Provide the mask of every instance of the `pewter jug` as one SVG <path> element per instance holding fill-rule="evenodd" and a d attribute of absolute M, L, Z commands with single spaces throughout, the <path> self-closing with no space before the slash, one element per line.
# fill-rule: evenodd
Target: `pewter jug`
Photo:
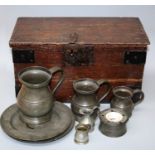
<path fill-rule="evenodd" d="M 22 86 L 18 94 L 17 99 L 17 104 L 21 111 L 21 118 L 27 125 L 31 127 L 35 127 L 35 125 L 39 125 L 39 124 L 47 122 L 50 118 L 53 106 L 54 106 L 54 94 L 58 88 L 61 84 L 64 78 L 63 74 L 63 70 L 59 67 L 54 67 L 50 69 L 49 70 L 43 67 L 39 66 L 34 66 L 23 69 L 18 75 L 19 80 L 22 84 Z M 49 84 L 51 80 L 53 75 L 58 72 L 62 73 L 61 74 L 60 78 L 57 83 L 53 90 L 50 89 Z"/>
<path fill-rule="evenodd" d="M 97 107 L 99 107 L 101 101 L 107 96 L 110 91 L 111 87 L 108 81 L 102 79 L 97 81 L 89 78 L 83 78 L 85 79 L 80 79 L 73 82 L 73 86 L 75 93 L 75 94 L 72 99 L 72 103 L 71 106 L 72 110 L 76 117 L 76 120 L 80 121 L 80 120 L 84 114 L 81 113 L 81 111 L 86 111 L 90 109 L 91 110 Z M 103 96 L 99 98 L 97 97 L 97 93 L 101 85 L 106 86 L 106 92 L 104 92 Z M 95 119 L 97 115 L 97 113 L 95 110 L 94 113 L 92 117 Z"/>
<path fill-rule="evenodd" d="M 142 101 L 144 97 L 144 93 L 139 89 L 135 89 L 135 90 L 125 86 L 120 86 L 113 88 L 112 93 L 113 91 L 114 96 L 112 100 L 111 101 L 111 108 L 116 108 L 121 110 L 125 112 L 126 112 L 126 115 L 127 113 L 128 117 L 130 117 L 132 113 L 132 111 L 135 106 L 136 105 Z"/>

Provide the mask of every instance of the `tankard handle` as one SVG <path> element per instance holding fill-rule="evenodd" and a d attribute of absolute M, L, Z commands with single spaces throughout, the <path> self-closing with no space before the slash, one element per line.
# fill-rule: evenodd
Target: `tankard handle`
<path fill-rule="evenodd" d="M 135 105 L 137 105 L 137 104 L 142 102 L 144 98 L 144 94 L 142 90 L 138 89 L 134 89 L 136 90 L 133 90 L 133 93 L 132 100 Z"/>
<path fill-rule="evenodd" d="M 53 75 L 59 72 L 61 73 L 60 78 L 57 83 L 52 92 L 52 94 L 54 94 L 63 81 L 64 79 L 64 73 L 62 69 L 63 68 L 61 68 L 57 66 L 50 68 L 49 70 L 51 73 Z"/>
<path fill-rule="evenodd" d="M 106 91 L 105 91 L 103 96 L 99 99 L 99 103 L 108 95 L 112 87 L 111 87 L 110 83 L 106 80 L 101 79 L 96 81 L 97 82 L 99 86 L 106 86 Z"/>

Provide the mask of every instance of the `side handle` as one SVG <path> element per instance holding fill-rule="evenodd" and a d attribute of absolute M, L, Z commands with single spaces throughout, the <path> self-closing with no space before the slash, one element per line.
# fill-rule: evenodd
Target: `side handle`
<path fill-rule="evenodd" d="M 59 87 L 63 81 L 64 79 L 64 74 L 63 69 L 57 66 L 50 68 L 49 70 L 53 76 L 54 75 L 57 73 L 58 73 L 62 74 L 60 75 L 60 79 L 58 81 L 52 92 L 53 95 Z"/>
<path fill-rule="evenodd" d="M 134 104 L 136 105 L 142 102 L 144 98 L 144 94 L 142 90 L 138 89 L 134 89 L 136 90 L 133 90 L 133 95 L 132 99 Z"/>
<path fill-rule="evenodd" d="M 111 87 L 110 83 L 106 80 L 101 79 L 97 81 L 98 85 L 101 86 L 106 86 L 106 90 L 103 95 L 103 96 L 100 97 L 99 102 L 99 103 L 108 95 L 111 90 L 112 87 Z"/>

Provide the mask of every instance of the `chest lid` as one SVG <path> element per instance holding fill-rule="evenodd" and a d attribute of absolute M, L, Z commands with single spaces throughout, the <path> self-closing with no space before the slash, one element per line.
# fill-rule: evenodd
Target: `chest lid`
<path fill-rule="evenodd" d="M 67 18 L 51 17 L 47 18 L 41 17 L 23 17 L 18 19 L 14 29 L 12 36 L 10 40 L 10 47 L 27 46 L 50 45 L 54 44 L 56 45 L 72 43 L 85 44 L 101 44 L 113 46 L 113 45 L 126 46 L 145 46 L 149 44 L 149 41 L 147 36 L 139 19 L 138 18 L 110 17 L 111 18 L 97 17 L 92 18 L 86 17 L 76 17 L 72 18 L 68 17 Z"/>

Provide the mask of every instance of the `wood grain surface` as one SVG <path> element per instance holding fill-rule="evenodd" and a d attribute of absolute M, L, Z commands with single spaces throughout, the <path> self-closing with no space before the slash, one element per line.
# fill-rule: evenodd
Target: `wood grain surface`
<path fill-rule="evenodd" d="M 131 51 L 146 52 L 147 50 L 147 46 L 149 42 L 148 38 L 139 19 L 137 18 L 68 18 L 26 18 L 19 18 L 16 24 L 11 38 L 9 43 L 11 48 L 15 50 L 25 49 L 34 51 L 35 61 L 34 63 L 14 63 L 15 74 L 16 84 L 20 85 L 17 75 L 19 71 L 26 67 L 33 66 L 43 66 L 47 68 L 50 68 L 54 66 L 59 66 L 63 68 L 65 75 L 65 79 L 62 85 L 56 94 L 56 98 L 61 101 L 70 101 L 74 93 L 73 91 L 72 84 L 73 80 L 81 78 L 106 79 L 111 83 L 113 87 L 120 85 L 127 85 L 133 87 L 137 87 L 141 88 L 143 76 L 144 68 L 145 64 L 124 64 L 124 56 L 126 51 L 133 52 Z M 64 48 L 67 44 L 69 46 L 71 41 L 70 38 L 70 34 L 73 34 L 76 33 L 78 37 L 74 44 L 80 49 L 85 45 L 89 45 L 93 46 L 93 61 L 88 65 L 74 66 L 66 62 L 64 58 Z M 52 78 L 51 86 L 52 88 L 58 79 L 58 74 Z M 99 95 L 105 91 L 103 90 L 99 91 Z M 108 97 L 104 100 L 110 100 L 110 97 Z"/>

